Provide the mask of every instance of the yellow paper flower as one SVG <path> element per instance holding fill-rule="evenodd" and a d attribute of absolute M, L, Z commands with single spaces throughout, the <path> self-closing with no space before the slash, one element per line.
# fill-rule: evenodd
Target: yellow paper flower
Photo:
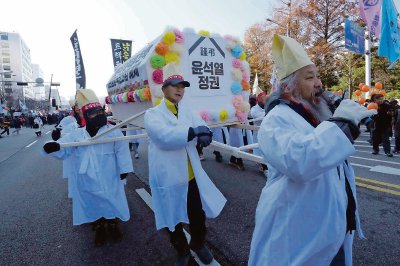
<path fill-rule="evenodd" d="M 163 37 L 162 42 L 168 45 L 172 45 L 175 41 L 175 33 L 173 32 L 166 32 Z"/>
<path fill-rule="evenodd" d="M 211 35 L 209 31 L 201 30 L 198 32 L 198 35 L 208 37 Z"/>
<path fill-rule="evenodd" d="M 241 60 L 245 60 L 247 56 L 247 54 L 243 51 L 239 58 Z"/>
<path fill-rule="evenodd" d="M 223 121 L 227 120 L 229 116 L 228 113 L 229 112 L 225 109 L 224 109 L 220 111 L 220 120 Z"/>
<path fill-rule="evenodd" d="M 167 64 L 173 62 L 175 62 L 179 64 L 180 59 L 178 54 L 174 52 L 168 52 L 165 56 L 166 65 Z"/>

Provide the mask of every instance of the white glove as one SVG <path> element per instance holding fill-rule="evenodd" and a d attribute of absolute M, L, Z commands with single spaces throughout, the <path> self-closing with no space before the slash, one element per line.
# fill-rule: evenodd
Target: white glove
<path fill-rule="evenodd" d="M 374 115 L 377 114 L 377 110 L 369 110 L 365 107 L 361 105 L 360 104 L 348 99 L 344 100 L 343 100 L 335 111 L 333 115 L 333 117 L 339 117 L 344 118 L 350 120 L 356 124 L 354 125 L 358 125 L 363 118 L 369 117 Z"/>

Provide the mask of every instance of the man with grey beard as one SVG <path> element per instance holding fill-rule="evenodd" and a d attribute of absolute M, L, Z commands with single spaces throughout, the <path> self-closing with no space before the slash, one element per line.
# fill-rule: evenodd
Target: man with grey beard
<path fill-rule="evenodd" d="M 332 115 L 329 104 L 323 97 L 324 93 L 317 69 L 300 44 L 291 38 L 275 35 L 272 44 L 272 54 L 277 71 L 277 83 L 265 106 L 266 112 L 258 134 L 258 141 L 262 155 L 269 169 L 267 182 L 261 194 L 256 213 L 256 219 L 248 265 L 352 265 L 352 243 L 355 229 L 362 238 L 357 209 L 354 171 L 346 159 L 356 151 L 353 144 L 360 132 L 357 126 L 361 119 L 377 113 L 349 100 L 343 100 Z"/>

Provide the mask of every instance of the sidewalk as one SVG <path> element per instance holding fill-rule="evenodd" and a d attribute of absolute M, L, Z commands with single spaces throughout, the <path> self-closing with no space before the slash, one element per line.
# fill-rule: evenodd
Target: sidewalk
<path fill-rule="evenodd" d="M 20 131 L 18 136 L 17 133 L 12 133 L 14 130 L 14 128 L 10 128 L 10 135 L 5 134 L 4 133 L 0 139 L 0 163 L 1 163 L 9 158 L 17 152 L 25 147 L 32 142 L 41 138 L 36 136 L 35 129 L 22 127 Z M 45 125 L 42 130 L 42 138 L 46 137 L 46 132 L 53 130 L 54 125 Z"/>

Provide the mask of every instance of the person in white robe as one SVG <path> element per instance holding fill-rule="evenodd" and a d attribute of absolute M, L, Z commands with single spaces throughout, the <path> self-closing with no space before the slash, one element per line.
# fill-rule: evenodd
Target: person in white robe
<path fill-rule="evenodd" d="M 73 195 L 73 224 L 78 225 L 86 223 L 92 223 L 95 234 L 95 245 L 100 246 L 104 244 L 108 238 L 114 241 L 120 241 L 122 238 L 122 233 L 119 228 L 119 220 L 128 221 L 130 216 L 124 185 L 128 173 L 133 172 L 133 167 L 128 145 L 127 141 L 117 141 L 100 144 L 61 148 L 60 144 L 65 143 L 86 141 L 112 127 L 107 124 L 107 119 L 104 110 L 101 106 L 96 96 L 92 90 L 86 89 L 77 91 L 76 99 L 79 107 L 82 111 L 86 122 L 86 126 L 81 128 L 75 129 L 73 133 L 68 134 L 62 137 L 56 142 L 48 142 L 43 147 L 45 152 L 54 157 L 62 160 L 74 156 L 75 167 L 76 171 L 75 176 L 75 187 Z M 121 137 L 123 133 L 119 130 L 114 130 L 98 139 L 103 139 Z"/>
<path fill-rule="evenodd" d="M 77 121 L 74 116 L 71 115 L 64 117 L 56 127 L 56 129 L 52 131 L 52 139 L 55 141 L 59 140 L 61 136 L 65 137 L 69 134 L 74 134 L 74 131 L 79 128 Z M 63 160 L 63 178 L 66 178 L 68 182 L 68 198 L 72 198 L 74 193 L 75 185 L 75 177 L 76 171 L 75 167 L 76 163 L 74 154 Z"/>
<path fill-rule="evenodd" d="M 43 122 L 41 118 L 38 116 L 36 116 L 34 120 L 34 123 L 35 133 L 37 136 L 41 136 L 41 131 L 43 126 Z"/>
<path fill-rule="evenodd" d="M 354 232 L 357 229 L 362 237 L 357 208 L 353 169 L 346 159 L 356 151 L 353 144 L 360 132 L 357 125 L 361 119 L 376 113 L 350 100 L 343 100 L 332 115 L 326 112 L 321 97 L 323 90 L 316 66 L 311 61 L 300 44 L 288 37 L 275 35 L 273 39 L 272 54 L 277 70 L 278 83 L 276 92 L 270 95 L 266 105 L 267 114 L 262 122 L 258 136 L 258 140 L 263 157 L 268 166 L 268 181 L 263 189 L 257 206 L 255 226 L 252 239 L 248 265 L 351 265 L 351 251 Z"/>
<path fill-rule="evenodd" d="M 250 115 L 252 119 L 261 118 L 265 116 L 265 110 L 264 108 L 265 102 L 267 98 L 267 94 L 264 92 L 260 92 L 257 96 L 257 104 L 250 109 Z M 267 176 L 267 166 L 264 164 L 258 164 L 259 170 L 262 173 L 266 176 Z M 253 134 L 253 139 L 254 143 L 258 143 L 257 134 L 258 136 L 258 131 L 254 131 Z M 262 156 L 260 149 L 257 148 L 253 150 L 253 154 L 258 156 Z M 258 120 L 260 121 L 255 121 L 254 124 L 256 126 L 260 126 L 262 121 L 263 120 Z"/>
<path fill-rule="evenodd" d="M 149 137 L 148 155 L 149 169 L 149 180 L 157 230 L 166 228 L 169 234 L 171 243 L 179 255 L 175 265 L 187 265 L 194 260 L 189 251 L 192 249 L 203 263 L 208 264 L 212 262 L 213 256 L 205 245 L 206 233 L 207 229 L 205 223 L 206 217 L 213 218 L 218 216 L 226 203 L 226 199 L 213 183 L 203 169 L 196 148 L 196 144 L 205 147 L 211 143 L 212 137 L 210 130 L 198 114 L 193 113 L 190 107 L 180 103 L 185 91 L 185 87 L 190 87 L 190 83 L 184 80 L 181 71 L 175 63 L 170 63 L 164 67 L 164 81 L 162 88 L 164 95 L 158 105 L 147 110 L 144 119 L 145 127 Z M 182 223 L 189 224 L 191 239 L 189 244 L 183 231 Z"/>
<path fill-rule="evenodd" d="M 133 151 L 135 159 L 139 159 L 139 144 L 144 142 L 144 139 L 140 138 L 141 139 L 131 139 L 129 142 L 129 146 L 131 151 Z M 146 132 L 142 129 L 136 129 L 134 130 L 130 130 L 126 131 L 126 135 L 128 136 L 133 135 L 143 134 Z M 130 124 L 128 124 L 127 128 L 133 128 L 137 126 Z"/>

